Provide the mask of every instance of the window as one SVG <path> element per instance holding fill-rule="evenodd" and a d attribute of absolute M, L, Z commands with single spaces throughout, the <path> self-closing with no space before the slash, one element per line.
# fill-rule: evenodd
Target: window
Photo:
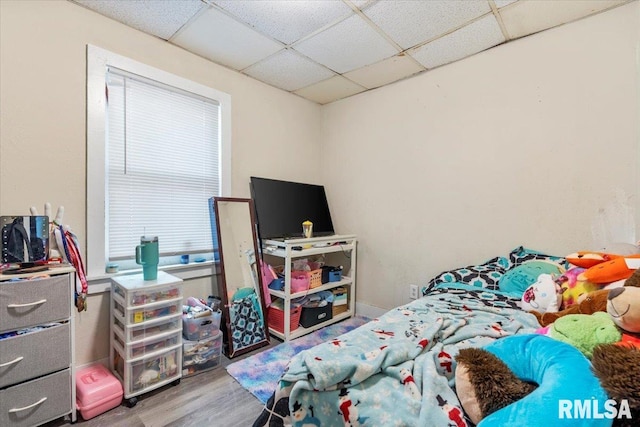
<path fill-rule="evenodd" d="M 227 193 L 230 186 L 229 175 L 230 96 L 210 88 L 89 45 L 88 50 L 87 109 L 87 141 L 88 145 L 87 194 L 87 268 L 89 278 L 103 276 L 107 262 L 117 262 L 122 270 L 140 268 L 135 263 L 135 248 L 143 235 L 159 237 L 162 265 L 179 264 L 181 255 L 190 254 L 192 261 L 195 257 L 211 261 L 213 254 L 208 198 Z"/>

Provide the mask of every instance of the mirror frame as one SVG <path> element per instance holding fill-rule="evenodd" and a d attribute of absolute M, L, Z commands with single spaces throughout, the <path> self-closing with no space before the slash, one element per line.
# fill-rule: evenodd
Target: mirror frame
<path fill-rule="evenodd" d="M 260 255 L 258 251 L 256 224 L 253 202 L 252 199 L 243 198 L 221 197 L 216 197 L 210 198 L 209 203 L 213 203 L 209 210 L 214 214 L 215 218 L 216 233 L 212 229 L 213 238 L 217 240 L 217 246 L 219 257 L 220 273 L 217 278 L 218 295 L 222 302 L 222 320 L 224 323 L 223 333 L 225 354 L 229 359 L 251 351 L 269 344 L 270 338 L 268 325 L 267 314 L 261 270 L 259 265 Z M 258 298 L 259 298 L 265 335 L 264 339 L 248 346 L 240 348 L 234 348 L 232 339 L 233 333 L 230 315 L 230 309 L 233 302 L 229 300 L 224 259 L 223 240 L 223 233 L 220 226 L 220 212 L 219 203 L 245 203 L 249 211 L 250 225 L 253 242 L 253 247 L 256 260 L 255 269 L 255 274 Z M 233 249 L 227 253 L 232 253 Z"/>

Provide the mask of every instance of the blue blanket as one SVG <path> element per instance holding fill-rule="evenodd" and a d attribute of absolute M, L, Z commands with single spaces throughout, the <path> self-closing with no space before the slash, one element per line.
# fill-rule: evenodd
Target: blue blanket
<path fill-rule="evenodd" d="M 392 310 L 366 324 L 335 339 L 302 352 L 292 359 L 273 396 L 266 405 L 255 426 L 370 426 L 391 425 L 414 426 L 464 426 L 468 424 L 454 390 L 455 357 L 461 348 L 484 346 L 501 337 L 533 332 L 539 326 L 535 317 L 518 309 L 516 300 L 497 292 L 488 292 L 475 287 L 461 285 L 454 288 L 435 289 L 427 296 Z"/>

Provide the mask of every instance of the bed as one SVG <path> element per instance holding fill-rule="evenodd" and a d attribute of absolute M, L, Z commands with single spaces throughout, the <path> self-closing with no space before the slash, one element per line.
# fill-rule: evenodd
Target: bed
<path fill-rule="evenodd" d="M 519 247 L 503 257 L 499 256 L 484 263 L 447 271 L 433 278 L 422 290 L 423 297 L 396 308 L 352 331 L 298 354 L 291 360 L 274 393 L 253 426 L 466 426 L 472 424 L 464 412 L 455 391 L 455 357 L 462 348 L 487 346 L 505 337 L 520 336 L 534 336 L 540 326 L 535 317 L 519 308 L 521 293 L 513 288 L 521 286 L 520 277 L 512 277 L 517 267 L 535 259 L 559 265 L 565 262 L 563 258 L 551 256 Z M 593 390 L 575 390 L 564 396 L 570 399 L 593 398 Z M 577 425 L 611 425 L 611 420 L 601 420 L 591 424 L 580 421 Z M 506 291 L 499 288 L 502 280 L 511 284 Z M 501 425 L 486 419 L 479 424 Z M 606 394 L 594 394 L 606 400 Z M 520 425 L 535 425 L 523 421 Z M 546 399 L 540 393 L 537 398 Z"/>

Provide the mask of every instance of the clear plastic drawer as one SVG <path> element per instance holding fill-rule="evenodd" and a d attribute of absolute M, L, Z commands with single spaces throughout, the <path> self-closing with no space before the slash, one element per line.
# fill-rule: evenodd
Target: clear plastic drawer
<path fill-rule="evenodd" d="M 169 316 L 181 313 L 181 300 L 160 304 L 155 304 L 151 307 L 129 308 L 128 307 L 126 317 L 128 324 L 136 324 Z M 115 304 L 116 310 L 121 313 L 123 312 L 123 308 L 116 300 Z"/>
<path fill-rule="evenodd" d="M 123 348 L 127 359 L 134 359 L 152 353 L 156 353 L 161 350 L 176 346 L 176 345 L 181 343 L 181 335 L 180 331 L 166 333 L 154 338 L 145 339 L 141 341 L 129 342 L 125 344 L 125 340 L 114 330 L 113 336 L 114 340 Z"/>
<path fill-rule="evenodd" d="M 137 306 L 174 299 L 181 296 L 180 283 L 174 283 L 146 289 L 139 289 L 127 291 L 125 287 L 117 283 L 113 284 L 114 293 L 118 295 L 130 306 Z"/>
<path fill-rule="evenodd" d="M 164 319 L 160 321 L 143 324 L 125 326 L 117 317 L 114 317 L 114 324 L 120 331 L 123 338 L 127 341 L 137 341 L 144 340 L 148 338 L 156 337 L 161 334 L 164 334 L 171 331 L 176 331 L 180 332 L 182 329 L 182 323 L 181 316 L 179 313 L 170 318 Z"/>

